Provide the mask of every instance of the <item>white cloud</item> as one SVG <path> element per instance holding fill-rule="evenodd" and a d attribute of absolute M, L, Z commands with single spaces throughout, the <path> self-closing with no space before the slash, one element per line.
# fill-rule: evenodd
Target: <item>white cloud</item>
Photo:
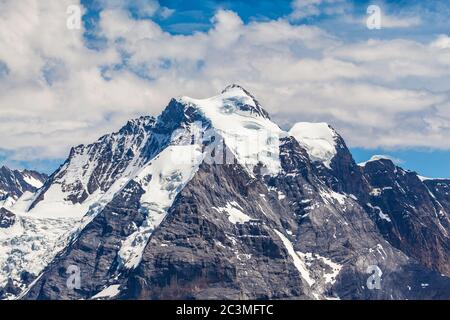
<path fill-rule="evenodd" d="M 229 83 L 239 83 L 250 89 L 277 121 L 286 126 L 298 121 L 328 121 L 340 131 L 352 146 L 427 146 L 449 149 L 450 109 L 450 62 L 445 35 L 429 43 L 400 39 L 351 42 L 331 35 L 318 27 L 292 24 L 286 19 L 245 23 L 235 12 L 221 10 L 214 16 L 212 28 L 206 32 L 197 32 L 191 35 L 171 35 L 150 19 L 133 20 L 123 7 L 111 5 L 100 14 L 99 33 L 107 39 L 106 47 L 100 51 L 87 50 L 81 32 L 65 28 L 66 7 L 74 1 L 7 0 L 0 3 L 0 74 L 0 149 L 12 150 L 12 158 L 20 160 L 43 157 L 52 158 L 64 157 L 72 145 L 91 142 L 101 135 L 119 127 L 129 118 L 144 114 L 157 115 L 173 96 L 186 95 L 205 97 L 215 94 Z M 313 6 L 322 1 L 307 1 Z M 123 54 L 127 57 L 124 65 Z"/>
<path fill-rule="evenodd" d="M 446 49 L 450 48 L 450 38 L 448 35 L 442 34 L 436 40 L 431 43 L 431 46 L 440 49 Z"/>

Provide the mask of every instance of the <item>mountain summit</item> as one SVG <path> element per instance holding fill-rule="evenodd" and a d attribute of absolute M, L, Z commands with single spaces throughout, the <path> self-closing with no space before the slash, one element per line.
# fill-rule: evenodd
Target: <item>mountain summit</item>
<path fill-rule="evenodd" d="M 279 128 L 251 94 L 240 86 L 230 85 L 217 96 L 206 99 L 174 98 L 158 117 L 143 117 L 130 121 L 119 131 L 102 137 L 94 143 L 73 148 L 67 159 L 39 190 L 26 193 L 0 210 L 0 296 L 7 299 L 295 299 L 450 299 L 450 180 L 424 180 L 384 159 L 376 159 L 363 166 L 356 165 L 340 134 L 326 124 L 297 123 L 289 133 Z M 70 274 L 80 276 L 80 286 L 67 285 Z"/>
<path fill-rule="evenodd" d="M 268 113 L 264 110 L 254 96 L 249 92 L 239 85 L 235 84 L 233 84 L 228 86 L 220 93 L 224 95 L 236 96 L 243 95 L 238 93 L 243 92 L 245 96 L 249 97 L 249 98 L 254 102 L 247 105 L 253 107 L 253 112 L 255 112 L 259 115 L 264 117 L 270 119 L 270 117 Z"/>

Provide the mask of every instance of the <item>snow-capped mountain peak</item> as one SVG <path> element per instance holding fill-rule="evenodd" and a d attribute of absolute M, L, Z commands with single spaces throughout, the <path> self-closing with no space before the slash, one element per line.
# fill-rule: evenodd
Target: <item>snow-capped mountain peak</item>
<path fill-rule="evenodd" d="M 254 97 L 244 89 L 237 85 L 230 85 L 218 95 L 205 99 L 196 99 L 184 96 L 176 100 L 181 104 L 199 111 L 211 124 L 212 128 L 224 139 L 226 145 L 233 153 L 238 162 L 242 164 L 252 173 L 254 169 L 257 165 L 262 164 L 266 173 L 276 175 L 281 169 L 278 157 L 279 151 L 279 139 L 287 134 L 280 129 L 278 125 L 271 121 L 267 113 L 260 105 Z"/>
<path fill-rule="evenodd" d="M 223 90 L 220 94 L 226 98 L 240 97 L 244 97 L 247 104 L 247 106 L 251 106 L 250 112 L 254 113 L 265 118 L 270 119 L 269 113 L 265 110 L 264 110 L 256 98 L 248 91 L 241 86 L 236 84 L 232 84 L 228 86 Z"/>
<path fill-rule="evenodd" d="M 312 161 L 321 162 L 329 169 L 331 165 L 331 161 L 337 153 L 337 140 L 339 136 L 333 128 L 326 123 L 319 123 L 299 122 L 292 127 L 289 132 L 299 143 L 302 146 L 306 149 Z"/>
<path fill-rule="evenodd" d="M 267 111 L 263 109 L 261 105 L 252 94 L 241 86 L 236 84 L 231 84 L 226 87 L 222 90 L 220 94 L 212 97 L 201 100 L 207 100 L 212 101 L 214 100 L 223 102 L 224 111 L 228 113 L 238 112 L 241 113 L 246 113 L 249 115 L 262 117 L 267 119 L 271 119 Z M 176 99 L 180 102 L 192 102 L 192 100 L 199 100 L 201 99 L 195 99 L 185 96 Z"/>

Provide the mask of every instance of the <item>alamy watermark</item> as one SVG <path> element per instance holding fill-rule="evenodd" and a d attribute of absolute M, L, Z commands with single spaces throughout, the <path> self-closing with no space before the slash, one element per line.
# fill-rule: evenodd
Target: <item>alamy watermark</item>
<path fill-rule="evenodd" d="M 80 268 L 76 265 L 71 265 L 67 268 L 66 273 L 68 277 L 66 281 L 66 285 L 69 290 L 81 289 L 81 272 Z"/>
<path fill-rule="evenodd" d="M 78 5 L 70 5 L 67 7 L 66 14 L 67 14 L 66 25 L 67 29 L 72 30 L 80 30 L 82 25 L 82 11 L 80 6 Z"/>
<path fill-rule="evenodd" d="M 369 15 L 366 21 L 366 25 L 369 30 L 377 30 L 381 29 L 382 23 L 382 18 L 381 9 L 379 6 L 375 5 L 370 5 L 367 9 L 367 14 Z"/>

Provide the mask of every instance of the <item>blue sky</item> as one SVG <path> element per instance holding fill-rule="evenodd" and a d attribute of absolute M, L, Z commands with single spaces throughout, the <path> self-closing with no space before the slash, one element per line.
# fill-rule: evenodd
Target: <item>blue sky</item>
<path fill-rule="evenodd" d="M 128 119 L 144 114 L 157 115 L 173 96 L 186 95 L 201 97 L 214 95 L 229 83 L 239 83 L 252 92 L 283 128 L 288 128 L 298 121 L 326 121 L 343 135 L 359 163 L 375 154 L 390 155 L 402 166 L 430 177 L 450 177 L 450 96 L 450 3 L 446 1 L 431 1 L 259 0 L 234 1 L 128 0 L 82 0 L 79 4 L 84 13 L 82 29 L 78 31 L 65 28 L 68 6 L 78 2 L 66 0 L 50 0 L 44 4 L 38 0 L 6 1 L 0 3 L 0 30 L 9 36 L 0 37 L 0 146 L 0 162 L 19 168 L 33 168 L 51 173 L 63 162 L 71 146 L 94 141 L 97 137 L 117 129 Z M 366 25 L 368 6 L 374 4 L 381 8 L 381 30 L 369 30 Z"/>
<path fill-rule="evenodd" d="M 418 172 L 418 174 L 426 177 L 441 178 L 446 178 L 450 177 L 450 172 L 449 168 L 450 160 L 450 152 L 443 150 L 408 149 L 393 150 L 387 149 L 374 149 L 352 148 L 351 151 L 356 162 L 359 163 L 363 162 L 375 155 L 387 155 L 393 160 L 395 164 L 405 169 Z"/>

